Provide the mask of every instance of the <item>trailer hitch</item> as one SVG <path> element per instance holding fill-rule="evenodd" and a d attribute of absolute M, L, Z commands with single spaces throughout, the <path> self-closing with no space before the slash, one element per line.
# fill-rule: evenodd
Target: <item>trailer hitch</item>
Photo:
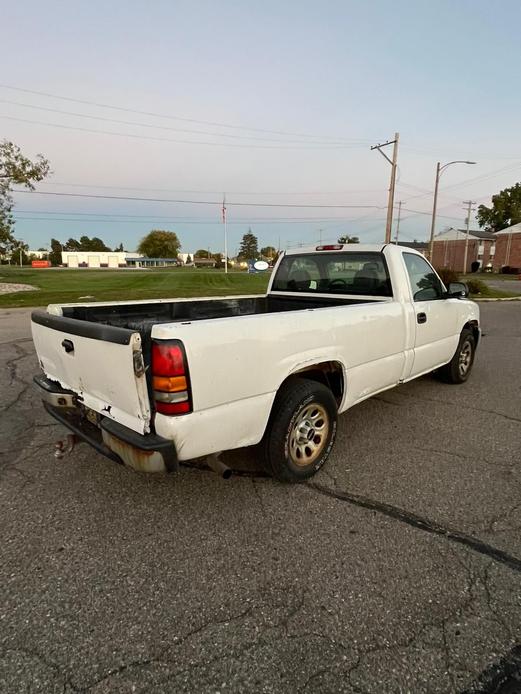
<path fill-rule="evenodd" d="M 55 450 L 54 455 L 56 459 L 60 460 L 72 452 L 74 448 L 76 443 L 80 440 L 75 434 L 68 434 L 65 440 L 59 440 L 55 442 Z"/>

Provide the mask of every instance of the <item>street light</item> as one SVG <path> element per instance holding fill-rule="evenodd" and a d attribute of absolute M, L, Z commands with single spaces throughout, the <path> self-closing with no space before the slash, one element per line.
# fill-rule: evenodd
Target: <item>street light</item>
<path fill-rule="evenodd" d="M 433 207 L 431 227 L 429 249 L 429 258 L 432 264 L 433 256 L 434 234 L 435 228 L 437 203 L 439 180 L 442 172 L 451 165 L 460 163 L 463 164 L 467 164 L 472 165 L 477 163 L 473 161 L 459 160 L 455 160 L 443 165 L 437 162 L 436 173 Z"/>

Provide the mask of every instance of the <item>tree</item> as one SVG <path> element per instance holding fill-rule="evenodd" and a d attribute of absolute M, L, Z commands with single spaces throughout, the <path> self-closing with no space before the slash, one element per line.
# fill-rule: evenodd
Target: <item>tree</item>
<path fill-rule="evenodd" d="M 97 237 L 92 237 L 90 241 L 90 247 L 88 250 L 92 251 L 109 252 L 111 251 L 111 248 L 106 245 L 103 240 Z"/>
<path fill-rule="evenodd" d="M 207 259 L 209 258 L 209 254 L 207 250 L 205 249 L 200 249 L 195 252 L 194 257 L 195 258 L 203 259 Z"/>
<path fill-rule="evenodd" d="M 30 264 L 31 260 L 27 252 L 29 249 L 29 245 L 22 241 L 17 239 L 13 239 L 10 252 L 11 256 L 11 263 L 14 264 L 24 264 L 22 265 Z"/>
<path fill-rule="evenodd" d="M 114 248 L 114 252 L 124 252 L 123 243 L 120 243 L 119 245 Z"/>
<path fill-rule="evenodd" d="M 63 249 L 67 251 L 79 251 L 83 250 L 82 247 L 81 243 L 77 240 L 73 238 L 69 238 L 67 242 L 63 245 Z M 82 237 L 85 238 L 87 237 Z"/>
<path fill-rule="evenodd" d="M 260 255 L 265 258 L 270 260 L 274 259 L 277 255 L 277 250 L 272 246 L 267 246 L 260 249 Z"/>
<path fill-rule="evenodd" d="M 497 232 L 521 222 L 521 183 L 517 183 L 513 186 L 505 189 L 492 197 L 492 203 L 491 208 L 481 204 L 478 208 L 477 217 L 479 226 L 490 232 Z"/>
<path fill-rule="evenodd" d="M 250 260 L 255 259 L 258 255 L 258 241 L 257 237 L 253 234 L 250 227 L 248 233 L 244 234 L 241 243 L 238 255 L 238 258 L 244 260 Z"/>
<path fill-rule="evenodd" d="M 89 238 L 89 237 L 85 235 L 80 237 L 79 244 L 79 250 L 85 252 L 91 251 L 98 252 L 104 252 L 112 250 L 99 238 L 95 237 Z"/>
<path fill-rule="evenodd" d="M 57 240 L 51 237 L 51 251 L 49 254 L 48 258 L 52 265 L 57 266 L 61 264 L 62 260 L 61 251 L 62 253 L 62 244 Z"/>
<path fill-rule="evenodd" d="M 188 254 L 186 260 L 185 264 L 190 264 L 192 263 L 192 259 L 190 255 L 191 254 Z"/>
<path fill-rule="evenodd" d="M 79 241 L 74 238 L 69 238 L 65 244 L 63 244 L 63 250 L 68 251 L 87 252 L 91 251 L 98 252 L 109 252 L 112 250 L 100 238 L 96 237 L 90 238 L 86 235 L 80 237 Z"/>
<path fill-rule="evenodd" d="M 143 255 L 148 257 L 165 258 L 177 258 L 181 245 L 175 232 L 163 230 L 152 230 L 148 235 L 142 238 L 138 247 L 138 252 Z"/>
<path fill-rule="evenodd" d="M 354 244 L 359 243 L 359 237 L 355 237 L 355 236 L 352 237 L 348 235 L 343 235 L 338 239 L 338 243 L 341 244 Z"/>
<path fill-rule="evenodd" d="M 0 144 L 0 254 L 12 253 L 14 240 L 13 234 L 14 220 L 12 215 L 13 201 L 11 194 L 13 184 L 21 185 L 31 190 L 35 189 L 32 181 L 41 181 L 49 172 L 49 163 L 40 153 L 34 162 L 23 156 L 18 146 L 4 139 Z"/>

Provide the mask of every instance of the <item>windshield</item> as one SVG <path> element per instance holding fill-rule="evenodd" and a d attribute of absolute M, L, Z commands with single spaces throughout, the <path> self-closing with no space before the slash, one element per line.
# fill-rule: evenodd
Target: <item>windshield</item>
<path fill-rule="evenodd" d="M 374 252 L 351 252 L 315 254 L 286 255 L 281 262 L 273 282 L 272 291 L 318 293 L 333 293 L 389 297 L 393 295 L 386 263 L 382 253 Z"/>

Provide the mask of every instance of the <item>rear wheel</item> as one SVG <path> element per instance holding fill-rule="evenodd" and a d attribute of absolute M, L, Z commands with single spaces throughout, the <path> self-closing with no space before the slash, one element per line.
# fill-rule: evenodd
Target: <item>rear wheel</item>
<path fill-rule="evenodd" d="M 325 385 L 307 379 L 293 378 L 284 385 L 277 396 L 262 444 L 264 459 L 269 472 L 280 481 L 296 482 L 309 478 L 325 463 L 334 443 L 337 424 L 337 404 L 331 392 Z"/>
<path fill-rule="evenodd" d="M 476 342 L 473 332 L 469 329 L 464 329 L 461 334 L 457 349 L 453 357 L 449 363 L 439 369 L 438 373 L 445 382 L 456 384 L 464 383 L 468 379 L 473 365 L 476 346 Z"/>

